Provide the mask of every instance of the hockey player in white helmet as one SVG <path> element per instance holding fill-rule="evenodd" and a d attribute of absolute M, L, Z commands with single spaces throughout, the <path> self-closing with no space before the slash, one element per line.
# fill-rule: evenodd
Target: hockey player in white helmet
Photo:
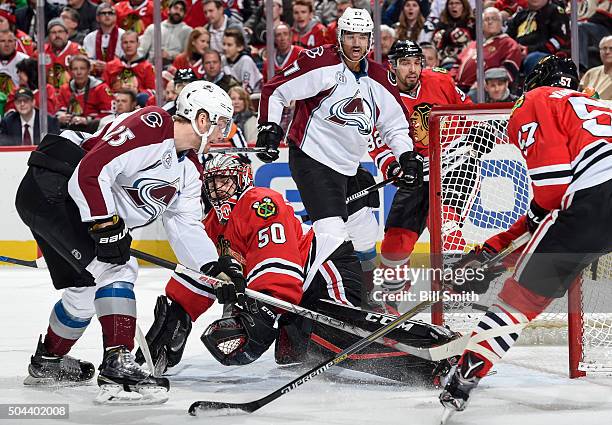
<path fill-rule="evenodd" d="M 161 217 L 172 248 L 182 263 L 206 273 L 219 274 L 218 256 L 214 245 L 203 230 L 201 203 L 201 167 L 196 154 L 206 149 L 206 137 L 218 131 L 227 131 L 233 112 L 231 99 L 223 90 L 211 83 L 198 81 L 186 86 L 177 100 L 177 112 L 173 118 L 160 107 L 147 107 L 118 117 L 78 145 L 61 136 L 47 135 L 30 158 L 28 171 L 18 190 L 16 206 L 21 218 L 31 230 L 46 261 L 55 289 L 64 289 L 62 296 L 52 310 L 44 339 L 40 338 L 37 349 L 31 360 L 26 384 L 78 383 L 92 379 L 95 370 L 93 364 L 67 356 L 96 313 L 102 329 L 104 354 L 98 377 L 100 391 L 95 401 L 99 403 L 158 403 L 167 401 L 168 379 L 154 377 L 136 364 L 132 353 L 136 324 L 136 307 L 134 289 L 138 268 L 136 260 L 130 257 L 131 229 L 144 226 Z"/>
<path fill-rule="evenodd" d="M 264 85 L 261 96 L 257 145 L 267 150 L 258 157 L 267 163 L 278 159 L 278 146 L 284 138 L 289 146 L 289 165 L 304 205 L 317 233 L 329 233 L 345 240 L 354 240 L 356 252 L 367 251 L 371 257 L 372 240 L 356 241 L 346 224 L 349 214 L 346 203 L 347 186 L 358 171 L 359 163 L 365 152 L 374 127 L 380 131 L 382 142 L 388 144 L 398 159 L 402 170 L 400 176 L 411 188 L 422 184 L 422 166 L 409 135 L 409 120 L 393 78 L 383 66 L 367 58 L 372 45 L 373 22 L 367 10 L 348 8 L 338 21 L 338 43 L 301 52 L 297 60 Z M 279 125 L 283 109 L 295 100 L 295 115 L 286 135 Z M 363 217 L 376 234 L 376 225 L 370 213 Z"/>

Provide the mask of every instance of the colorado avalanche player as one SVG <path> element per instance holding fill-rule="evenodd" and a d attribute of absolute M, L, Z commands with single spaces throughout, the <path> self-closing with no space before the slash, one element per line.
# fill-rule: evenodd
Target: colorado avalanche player
<path fill-rule="evenodd" d="M 147 340 L 157 369 L 162 372 L 180 361 L 193 322 L 211 307 L 215 300 L 225 304 L 236 303 L 225 316 L 209 325 L 201 338 L 206 347 L 220 363 L 227 366 L 244 365 L 256 361 L 276 340 L 275 355 L 279 364 L 306 362 L 331 356 L 355 341 L 356 337 L 289 313 L 280 314 L 277 327 L 275 323 L 280 311 L 244 296 L 246 287 L 313 310 L 330 309 L 328 315 L 341 314 L 333 305 L 355 306 L 360 302 L 361 279 L 360 266 L 349 242 L 329 234 L 316 234 L 296 217 L 292 208 L 279 193 L 271 189 L 252 186 L 251 168 L 236 157 L 225 155 L 213 155 L 204 165 L 204 193 L 214 208 L 206 216 L 204 226 L 210 238 L 216 242 L 219 253 L 219 264 L 229 264 L 225 271 L 231 273 L 232 279 L 214 289 L 205 283 L 175 272 L 166 286 L 166 296 L 159 296 L 155 310 L 155 321 L 147 334 Z M 433 382 L 433 369 L 448 364 L 423 360 L 385 346 L 375 344 L 347 361 L 348 367 L 407 382 Z M 432 325 L 416 323 L 407 332 L 410 343 L 424 346 L 442 343 L 453 337 L 453 333 Z"/>
<path fill-rule="evenodd" d="M 422 180 L 422 163 L 412 144 L 409 134 L 408 116 L 399 96 L 399 92 L 387 70 L 367 57 L 372 45 L 373 23 L 369 14 L 363 9 L 348 8 L 338 21 L 338 44 L 324 46 L 301 52 L 297 60 L 265 84 L 261 95 L 257 146 L 266 148 L 266 152 L 257 154 L 263 162 L 270 162 L 278 159 L 278 146 L 285 135 L 279 124 L 283 108 L 296 101 L 294 118 L 286 136 L 289 147 L 289 165 L 306 210 L 313 223 L 316 234 L 329 233 L 343 240 L 351 240 L 345 223 L 348 217 L 346 201 L 348 179 L 356 175 L 360 160 L 365 152 L 374 126 L 379 130 L 383 141 L 389 145 L 399 160 L 403 178 L 409 186 L 418 186 Z"/>
<path fill-rule="evenodd" d="M 32 357 L 26 384 L 88 381 L 95 374 L 92 363 L 71 358 L 67 354 L 85 330 L 95 313 L 102 326 L 104 355 L 98 378 L 100 391 L 95 401 L 99 403 L 157 403 L 167 401 L 168 379 L 154 377 L 137 365 L 131 353 L 136 327 L 136 307 L 134 289 L 138 268 L 136 260 L 130 257 L 131 229 L 144 226 L 161 216 L 173 249 L 182 262 L 205 273 L 219 270 L 214 244 L 205 234 L 201 221 L 201 168 L 196 151 L 203 152 L 209 135 L 229 128 L 233 111 L 231 100 L 223 90 L 208 82 L 196 81 L 185 87 L 178 98 L 176 115 L 172 117 L 161 108 L 149 107 L 121 115 L 79 146 L 60 136 L 47 135 L 28 161 L 29 168 L 18 190 L 16 204 L 20 217 L 31 230 L 45 258 L 55 289 L 64 289 L 61 299 L 53 307 L 45 337 L 40 339 L 36 352 Z"/>
<path fill-rule="evenodd" d="M 439 398 L 445 408 L 443 422 L 455 411 L 464 410 L 472 391 L 478 383 L 515 343 L 524 328 L 544 310 L 555 298 L 563 296 L 580 272 L 588 265 L 601 256 L 612 251 L 612 227 L 609 220 L 612 215 L 612 110 L 605 104 L 576 91 L 579 80 L 575 65 L 571 60 L 550 55 L 540 61 L 525 80 L 525 93 L 516 103 L 508 124 L 508 134 L 511 142 L 520 149 L 525 159 L 532 184 L 534 196 L 527 214 L 519 219 L 508 231 L 492 238 L 472 252 L 473 261 L 470 267 L 481 263 L 509 244 L 514 237 L 530 232 L 531 238 L 517 261 L 514 273 L 505 282 L 496 302 L 492 305 L 473 331 L 466 349 Z"/>

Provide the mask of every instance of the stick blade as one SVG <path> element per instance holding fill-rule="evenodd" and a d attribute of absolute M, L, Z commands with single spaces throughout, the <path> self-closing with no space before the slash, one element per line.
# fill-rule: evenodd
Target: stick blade
<path fill-rule="evenodd" d="M 254 403 L 233 403 L 210 401 L 197 401 L 192 403 L 188 411 L 190 415 L 195 416 L 201 413 L 211 413 L 215 415 L 236 415 L 246 413 L 250 413 L 256 410 L 259 407 Z"/>

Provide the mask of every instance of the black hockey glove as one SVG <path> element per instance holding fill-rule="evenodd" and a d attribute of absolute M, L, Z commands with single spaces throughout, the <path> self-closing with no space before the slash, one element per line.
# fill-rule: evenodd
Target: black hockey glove
<path fill-rule="evenodd" d="M 398 184 L 400 187 L 415 188 L 422 186 L 423 182 L 423 159 L 421 155 L 415 151 L 408 151 L 400 155 L 399 162 L 402 173 L 398 180 Z"/>
<path fill-rule="evenodd" d="M 269 123 L 260 124 L 258 128 L 258 134 L 256 143 L 256 147 L 262 147 L 266 149 L 266 152 L 258 153 L 257 156 L 260 160 L 266 163 L 271 163 L 279 158 L 279 146 L 284 136 L 284 131 L 279 125 L 273 122 L 267 122 Z"/>
<path fill-rule="evenodd" d="M 261 356 L 277 338 L 278 331 L 274 326 L 277 314 L 268 306 L 251 299 L 246 302 L 245 308 L 235 308 L 230 317 L 223 318 L 210 324 L 201 337 L 202 342 L 215 358 L 223 365 L 230 366 L 250 364 Z"/>
<path fill-rule="evenodd" d="M 129 229 L 126 228 L 123 219 L 117 216 L 112 217 L 113 224 L 105 227 L 99 227 L 101 223 L 108 222 L 108 218 L 97 222 L 89 228 L 89 232 L 96 244 L 96 257 L 101 262 L 120 265 L 126 264 L 130 258 L 130 249 L 132 238 L 129 233 Z"/>
<path fill-rule="evenodd" d="M 166 296 L 162 295 L 157 298 L 154 310 L 154 321 L 146 336 L 146 341 L 148 345 L 155 368 L 156 375 L 159 376 L 169 368 L 178 364 L 182 357 L 187 340 L 192 328 L 192 322 L 190 317 L 185 311 L 180 304 L 174 301 L 170 301 Z M 136 353 L 136 361 L 140 364 L 144 364 L 145 358 L 140 348 Z"/>
<path fill-rule="evenodd" d="M 544 218 L 548 215 L 549 211 L 541 207 L 533 200 L 531 200 L 530 207 L 526 214 L 527 218 L 527 225 L 529 232 L 533 234 L 537 229 Z"/>
<path fill-rule="evenodd" d="M 215 288 L 216 295 L 218 302 L 222 304 L 243 303 L 245 295 L 246 283 L 243 273 L 242 267 L 236 259 L 229 255 L 221 255 L 216 263 L 209 263 L 201 268 L 202 273 L 218 278 L 222 281 Z"/>
<path fill-rule="evenodd" d="M 459 261 L 453 265 L 453 279 L 449 282 L 453 289 L 459 292 L 473 292 L 477 294 L 482 294 L 488 291 L 490 283 L 506 271 L 506 267 L 502 264 L 489 264 L 483 267 L 483 264 L 493 258 L 498 252 L 495 248 L 485 243 L 481 246 L 477 246 L 473 249 Z"/>

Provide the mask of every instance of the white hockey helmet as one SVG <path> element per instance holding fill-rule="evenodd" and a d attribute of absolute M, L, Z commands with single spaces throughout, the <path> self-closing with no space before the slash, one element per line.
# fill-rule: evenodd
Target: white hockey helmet
<path fill-rule="evenodd" d="M 366 54 L 371 50 L 373 39 L 374 24 L 370 15 L 367 10 L 363 9 L 348 7 L 337 21 L 337 39 L 341 52 L 343 53 L 341 40 L 344 32 L 365 33 L 370 33 L 368 48 Z"/>
<path fill-rule="evenodd" d="M 200 155 L 206 145 L 208 136 L 212 133 L 217 126 L 221 126 L 223 137 L 227 137 L 231 128 L 233 113 L 234 111 L 231 99 L 225 91 L 215 84 L 205 81 L 198 80 L 190 83 L 185 86 L 179 95 L 176 101 L 176 115 L 181 117 L 190 121 L 194 130 L 202 139 L 199 153 Z M 206 133 L 201 133 L 198 129 L 196 122 L 197 114 L 203 110 L 207 112 L 211 125 L 209 129 Z"/>

